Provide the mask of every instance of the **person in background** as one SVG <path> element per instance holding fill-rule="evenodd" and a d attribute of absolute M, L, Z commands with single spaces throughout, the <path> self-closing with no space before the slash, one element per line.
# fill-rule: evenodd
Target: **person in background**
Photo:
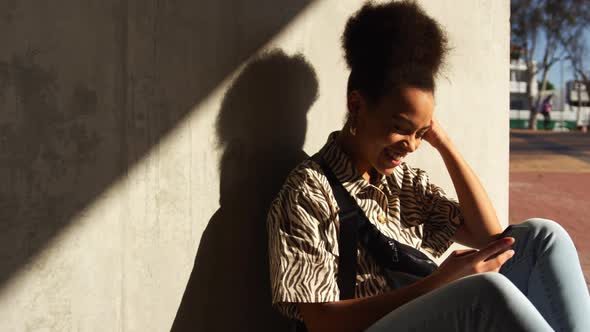
<path fill-rule="evenodd" d="M 552 110 L 552 102 L 553 94 L 549 94 L 543 101 L 540 106 L 540 111 L 541 113 L 544 117 L 544 129 L 546 130 L 550 130 L 550 123 L 551 119 L 550 114 Z"/>

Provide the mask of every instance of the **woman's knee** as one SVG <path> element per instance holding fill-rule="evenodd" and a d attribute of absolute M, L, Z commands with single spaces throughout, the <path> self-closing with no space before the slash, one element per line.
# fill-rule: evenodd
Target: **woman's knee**
<path fill-rule="evenodd" d="M 478 285 L 482 289 L 492 292 L 500 293 L 509 292 L 513 291 L 514 287 L 513 283 L 504 275 L 496 272 L 487 272 L 474 275 L 474 280 Z"/>
<path fill-rule="evenodd" d="M 481 312 L 487 312 L 487 317 L 494 317 L 501 319 L 494 321 L 494 330 L 536 331 L 549 330 L 549 326 L 544 321 L 541 315 L 535 307 L 530 301 L 518 288 L 512 281 L 502 274 L 494 272 L 487 272 L 478 274 L 473 276 L 474 285 L 478 287 L 479 291 L 474 298 L 478 299 L 474 304 Z"/>
<path fill-rule="evenodd" d="M 568 233 L 560 224 L 553 220 L 544 218 L 532 218 L 524 221 L 521 225 L 529 228 L 533 235 L 542 237 L 546 239 L 552 240 L 556 240 L 560 242 L 572 242 L 570 235 Z"/>
<path fill-rule="evenodd" d="M 461 279 L 463 288 L 467 293 L 473 293 L 466 296 L 477 295 L 484 302 L 491 302 L 496 305 L 499 302 L 510 302 L 510 298 L 517 292 L 520 292 L 516 286 L 505 276 L 499 273 L 493 272 L 487 272 L 483 273 L 480 273 Z"/>

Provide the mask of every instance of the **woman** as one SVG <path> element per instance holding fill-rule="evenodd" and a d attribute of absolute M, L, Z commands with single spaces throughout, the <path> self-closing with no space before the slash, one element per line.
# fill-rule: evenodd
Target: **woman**
<path fill-rule="evenodd" d="M 555 222 L 544 219 L 531 219 L 502 231 L 493 207 L 479 181 L 433 116 L 435 79 L 447 49 L 447 41 L 439 25 L 414 2 L 396 2 L 384 4 L 366 4 L 347 23 L 342 40 L 347 62 L 351 70 L 348 85 L 348 117 L 342 130 L 331 133 L 319 153 L 380 233 L 440 257 L 454 241 L 476 249 L 455 251 L 430 275 L 395 289 L 388 285 L 382 270 L 363 247 L 359 247 L 354 299 L 341 300 L 337 283 L 338 261 L 338 206 L 328 181 L 320 166 L 310 158 L 293 169 L 269 210 L 268 223 L 270 269 L 273 303 L 285 316 L 303 322 L 309 331 L 467 331 L 490 330 L 547 331 L 551 330 L 590 331 L 590 307 L 588 293 L 574 245 L 565 230 Z M 442 189 L 430 182 L 426 173 L 405 163 L 402 158 L 418 149 L 424 139 L 441 154 L 458 194 L 459 202 L 447 197 Z"/>
<path fill-rule="evenodd" d="M 546 97 L 543 101 L 540 106 L 540 111 L 541 113 L 544 117 L 544 129 L 549 131 L 550 127 L 550 123 L 551 119 L 550 117 L 550 113 L 552 110 L 552 99 L 553 95 L 551 93 L 550 95 Z"/>

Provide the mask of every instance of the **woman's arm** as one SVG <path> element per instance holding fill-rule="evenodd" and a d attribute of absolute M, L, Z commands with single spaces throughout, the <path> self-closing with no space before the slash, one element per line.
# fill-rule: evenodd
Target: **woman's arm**
<path fill-rule="evenodd" d="M 416 298 L 463 277 L 478 273 L 491 272 L 498 272 L 501 266 L 512 256 L 513 252 L 505 250 L 515 242 L 513 238 L 504 238 L 492 242 L 479 250 L 470 249 L 453 251 L 438 268 L 434 273 L 407 286 L 378 295 L 363 298 L 321 303 L 300 303 L 299 307 L 304 319 L 306 326 L 310 332 L 329 332 L 333 331 L 344 332 L 363 331 L 393 310 Z"/>
<path fill-rule="evenodd" d="M 463 214 L 465 222 L 457 231 L 453 239 L 454 241 L 475 248 L 481 248 L 495 239 L 502 231 L 501 227 L 494 208 L 491 203 L 484 189 L 476 176 L 444 131 L 434 118 L 431 124 L 431 128 L 424 137 L 432 146 L 438 150 L 442 157 L 454 185 Z"/>
<path fill-rule="evenodd" d="M 457 231 L 453 239 L 457 242 L 475 248 L 481 248 L 495 239 L 502 231 L 495 210 L 477 177 L 450 141 L 445 144 L 440 146 L 438 150 L 442 157 L 453 182 L 464 217 L 465 222 Z"/>

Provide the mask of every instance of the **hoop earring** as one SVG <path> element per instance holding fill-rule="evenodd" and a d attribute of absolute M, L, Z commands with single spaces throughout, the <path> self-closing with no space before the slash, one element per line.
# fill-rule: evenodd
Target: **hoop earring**
<path fill-rule="evenodd" d="M 355 136 L 356 134 L 356 128 L 355 128 L 351 126 L 350 128 L 349 126 L 349 131 L 351 135 Z"/>

